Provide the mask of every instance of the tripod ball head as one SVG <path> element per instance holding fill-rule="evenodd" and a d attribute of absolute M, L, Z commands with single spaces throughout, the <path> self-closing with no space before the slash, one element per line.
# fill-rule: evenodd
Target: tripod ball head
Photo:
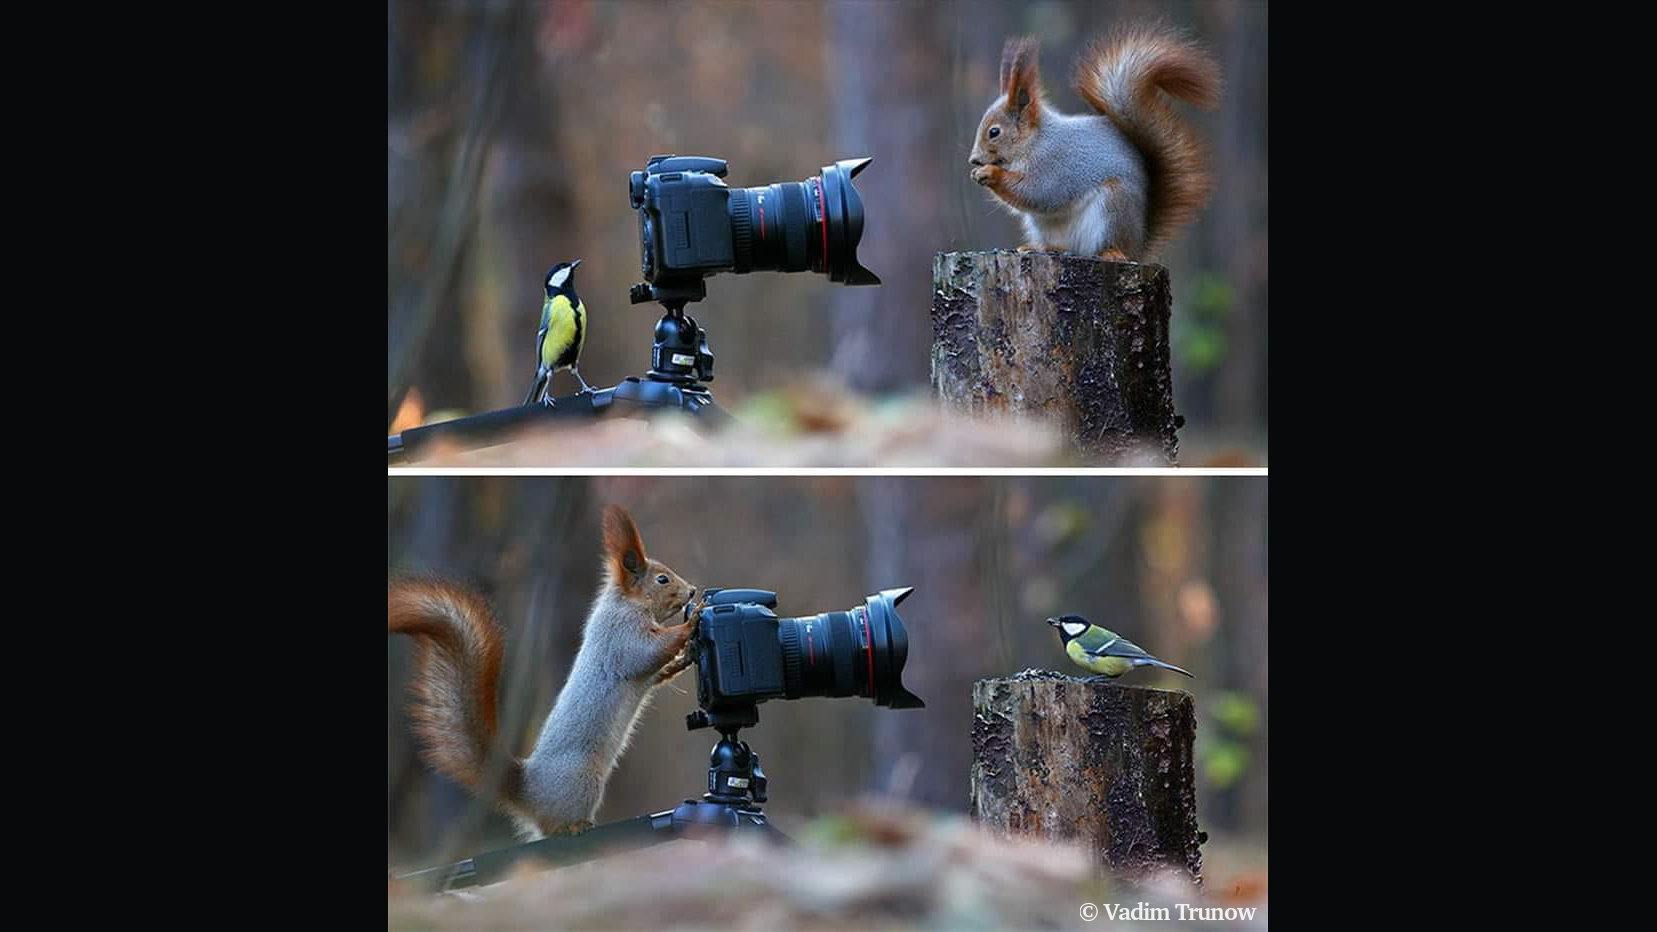
<path fill-rule="evenodd" d="M 751 750 L 746 743 L 737 740 L 734 731 L 725 734 L 713 749 L 710 758 L 708 800 L 718 802 L 747 802 L 764 803 L 767 799 L 767 780 L 760 766 L 759 755 Z"/>
<path fill-rule="evenodd" d="M 706 335 L 693 318 L 671 308 L 659 321 L 654 332 L 650 378 L 659 381 L 691 383 L 712 381 L 714 358 L 707 344 Z"/>

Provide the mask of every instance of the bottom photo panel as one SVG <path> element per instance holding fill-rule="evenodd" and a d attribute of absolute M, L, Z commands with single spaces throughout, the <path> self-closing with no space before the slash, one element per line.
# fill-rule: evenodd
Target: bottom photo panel
<path fill-rule="evenodd" d="M 1267 903 L 1267 479 L 1263 477 L 693 477 L 394 476 L 388 479 L 388 928 L 871 928 L 1069 928 L 1166 920 L 1263 929 Z"/>

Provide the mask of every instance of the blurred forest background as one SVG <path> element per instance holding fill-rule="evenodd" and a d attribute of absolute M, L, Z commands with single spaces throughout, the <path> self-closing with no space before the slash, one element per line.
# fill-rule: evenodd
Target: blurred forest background
<path fill-rule="evenodd" d="M 1074 673 L 1045 617 L 1073 611 L 1111 627 L 1197 678 L 1143 669 L 1131 681 L 1190 690 L 1198 700 L 1198 819 L 1212 839 L 1204 848 L 1205 872 L 1263 868 L 1267 833 L 1267 480 L 1263 478 L 1037 477 L 468 477 L 390 477 L 388 497 L 388 571 L 436 572 L 469 583 L 492 599 L 507 635 L 501 730 L 516 753 L 527 754 L 580 646 L 580 627 L 599 583 L 600 513 L 606 503 L 617 502 L 631 511 L 649 552 L 702 588 L 748 586 L 776 590 L 783 617 L 849 610 L 879 588 L 917 587 L 900 611 L 911 641 L 903 682 L 927 702 L 925 710 L 892 711 L 855 698 L 772 701 L 760 706 L 760 726 L 744 732 L 771 779 L 767 811 L 784 832 L 864 793 L 889 794 L 958 815 L 968 807 L 972 682 L 1033 667 Z M 410 640 L 391 636 L 388 646 L 388 865 L 411 868 L 514 843 L 507 821 L 474 805 L 464 791 L 421 765 L 407 719 Z M 686 731 L 683 717 L 696 707 L 693 669 L 659 690 L 610 784 L 599 817 L 606 822 L 666 809 L 703 792 L 713 731 Z"/>
<path fill-rule="evenodd" d="M 1210 114 L 1182 108 L 1209 146 L 1218 189 L 1209 207 L 1162 258 L 1174 281 L 1173 367 L 1183 463 L 1266 464 L 1266 3 L 1255 0 L 912 0 L 681 0 L 545 0 L 541 2 L 391 2 L 388 9 L 388 426 L 401 413 L 428 421 L 518 404 L 529 387 L 543 273 L 556 261 L 581 257 L 577 286 L 592 315 L 581 372 L 599 387 L 647 371 L 657 305 L 628 305 L 628 286 L 640 276 L 637 219 L 626 198 L 628 173 L 659 152 L 727 158 L 732 187 L 802 180 L 841 157 L 874 157 L 856 183 L 868 211 L 859 258 L 885 281 L 879 288 L 845 288 L 813 273 L 718 275 L 693 313 L 708 330 L 716 361 L 714 396 L 732 409 L 765 410 L 766 393 L 807 371 L 832 372 L 854 390 L 884 396 L 927 392 L 932 256 L 938 251 L 1013 247 L 1020 241 L 1016 222 L 969 180 L 966 161 L 978 120 L 994 96 L 1003 40 L 1021 32 L 1042 38 L 1042 74 L 1054 105 L 1073 113 L 1087 108 L 1068 84 L 1074 57 L 1091 37 L 1125 17 L 1160 16 L 1193 32 L 1217 54 L 1227 83 L 1223 108 Z M 573 392 L 574 379 L 560 374 L 555 391 Z"/>

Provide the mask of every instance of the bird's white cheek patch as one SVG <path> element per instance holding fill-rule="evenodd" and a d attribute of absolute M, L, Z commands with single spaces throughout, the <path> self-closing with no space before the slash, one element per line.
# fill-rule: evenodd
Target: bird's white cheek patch
<path fill-rule="evenodd" d="M 1076 623 L 1065 623 L 1063 627 L 1066 633 L 1073 637 L 1078 636 L 1086 630 L 1086 626 Z"/>
<path fill-rule="evenodd" d="M 562 286 L 569 276 L 570 270 L 566 268 L 558 271 L 550 278 L 550 285 L 556 288 Z"/>

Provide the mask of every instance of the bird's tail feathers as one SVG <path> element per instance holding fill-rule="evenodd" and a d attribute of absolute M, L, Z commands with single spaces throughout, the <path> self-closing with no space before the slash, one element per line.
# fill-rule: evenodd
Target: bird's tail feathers
<path fill-rule="evenodd" d="M 1135 666 L 1142 666 L 1147 665 L 1169 670 L 1182 674 L 1188 677 L 1194 678 L 1193 674 L 1181 668 L 1154 658 L 1145 657 L 1136 659 Z"/>
<path fill-rule="evenodd" d="M 538 373 L 535 381 L 529 393 L 524 402 L 524 406 L 534 403 L 538 398 L 547 382 L 547 378 L 545 375 Z"/>

